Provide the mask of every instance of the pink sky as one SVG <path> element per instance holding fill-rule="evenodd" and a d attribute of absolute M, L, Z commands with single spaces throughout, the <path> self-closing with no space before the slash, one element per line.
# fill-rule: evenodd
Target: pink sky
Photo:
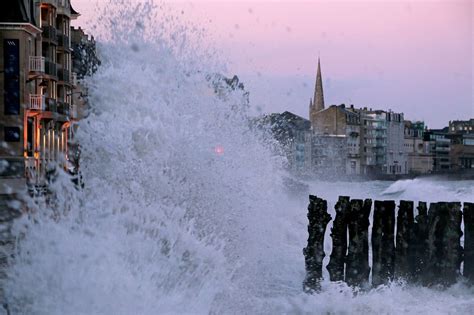
<path fill-rule="evenodd" d="M 416 1 L 195 1 L 166 1 L 169 5 L 179 11 L 184 10 L 183 21 L 189 20 L 206 28 L 214 42 L 229 59 L 229 75 L 237 74 L 249 90 L 252 104 L 265 112 L 290 110 L 307 118 L 309 99 L 312 95 L 318 54 L 321 58 L 326 104 L 352 103 L 359 107 L 370 107 L 405 112 L 405 119 L 424 119 L 431 127 L 443 127 L 449 120 L 474 118 L 473 83 L 473 6 L 471 0 L 457 0 L 429 1 L 420 0 Z M 83 22 L 93 15 L 93 4 L 98 0 L 72 0 L 74 7 L 83 14 Z"/>

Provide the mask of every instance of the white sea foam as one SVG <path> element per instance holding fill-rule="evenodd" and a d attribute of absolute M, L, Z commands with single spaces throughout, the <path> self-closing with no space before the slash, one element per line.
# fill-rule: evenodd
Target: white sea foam
<path fill-rule="evenodd" d="M 96 29 L 103 63 L 96 75 L 88 81 L 92 110 L 90 116 L 80 123 L 78 138 L 82 146 L 82 169 L 86 189 L 78 192 L 62 174 L 53 186 L 59 197 L 56 206 L 39 206 L 36 212 L 18 222 L 16 232 L 21 237 L 15 261 L 10 270 L 11 277 L 5 288 L 12 314 L 147 314 L 265 313 L 326 314 L 469 313 L 474 305 L 472 291 L 461 285 L 442 291 L 396 285 L 357 295 L 344 285 L 324 282 L 321 294 L 307 295 L 301 292 L 305 272 L 302 251 L 307 238 L 306 199 L 289 198 L 282 188 L 282 159 L 273 156 L 258 134 L 250 131 L 240 92 L 229 93 L 227 100 L 217 99 L 205 75 L 225 71 L 215 59 L 215 55 L 199 45 L 200 31 L 181 23 L 177 17 L 158 12 L 149 5 L 136 8 L 123 2 L 108 7 L 109 12 Z M 472 199 L 473 182 L 459 184 L 415 180 L 400 182 L 340 183 L 312 182 L 310 192 L 329 200 L 331 207 L 339 194 L 363 198 L 392 196 L 430 201 L 440 198 L 458 200 Z M 224 147 L 224 154 L 218 155 L 213 151 L 216 146 Z M 330 241 L 325 246 L 329 256 Z"/>

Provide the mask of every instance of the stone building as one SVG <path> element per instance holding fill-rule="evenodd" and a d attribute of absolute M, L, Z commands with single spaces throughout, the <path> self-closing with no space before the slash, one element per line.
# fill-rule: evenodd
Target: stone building
<path fill-rule="evenodd" d="M 424 141 L 423 137 L 425 130 L 425 126 L 424 122 L 412 122 L 405 120 L 405 126 L 404 147 L 407 155 L 408 169 L 408 173 L 414 175 L 433 173 L 433 156 L 430 152 L 429 142 Z"/>
<path fill-rule="evenodd" d="M 361 170 L 360 153 L 360 113 L 346 109 L 345 105 L 331 105 L 331 106 L 315 113 L 312 117 L 312 121 L 311 123 L 313 132 L 321 136 L 334 136 L 343 138 L 346 144 L 346 148 L 345 150 L 347 153 L 345 166 L 344 168 L 347 175 L 353 175 L 360 174 Z"/>
<path fill-rule="evenodd" d="M 321 138 L 324 137 L 328 138 L 330 137 L 339 138 L 338 142 L 345 141 L 345 146 L 344 151 L 346 152 L 343 170 L 346 175 L 357 175 L 361 173 L 360 150 L 360 116 L 358 112 L 346 109 L 345 105 L 333 105 L 325 109 L 321 70 L 320 61 L 318 58 L 318 65 L 313 99 L 310 100 L 309 113 L 312 131 Z"/>
<path fill-rule="evenodd" d="M 347 169 L 347 159 L 348 153 L 347 140 L 345 136 L 329 135 L 324 135 L 312 132 L 311 133 L 311 166 L 310 173 L 312 177 L 322 179 L 337 180 L 346 177 L 348 174 Z"/>
<path fill-rule="evenodd" d="M 318 134 L 311 130 L 311 121 L 287 111 L 281 114 L 276 113 L 265 116 L 259 119 L 259 123 L 270 127 L 272 133 L 274 137 L 278 142 L 284 154 L 287 158 L 287 169 L 293 174 L 299 177 L 306 178 L 330 178 L 335 179 L 345 175 L 345 166 L 347 153 L 346 140 L 345 136 L 326 135 Z"/>
<path fill-rule="evenodd" d="M 274 137 L 280 144 L 287 159 L 288 163 L 287 168 L 293 173 L 297 175 L 304 176 L 309 174 L 312 166 L 311 157 L 311 133 L 309 120 L 287 111 L 280 114 L 275 112 L 263 118 L 265 124 L 270 126 Z"/>
<path fill-rule="evenodd" d="M 449 133 L 473 134 L 474 134 L 474 118 L 470 118 L 472 119 L 464 121 L 460 120 L 454 121 L 449 121 Z"/>

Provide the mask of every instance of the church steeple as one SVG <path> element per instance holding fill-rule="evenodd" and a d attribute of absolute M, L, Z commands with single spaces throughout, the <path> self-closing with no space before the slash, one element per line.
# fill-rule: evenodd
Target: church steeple
<path fill-rule="evenodd" d="M 313 105 L 314 109 L 316 112 L 324 109 L 325 108 L 324 103 L 324 99 L 322 81 L 321 69 L 320 64 L 320 60 L 318 56 L 318 63 L 317 74 L 316 78 L 314 96 L 313 101 Z"/>

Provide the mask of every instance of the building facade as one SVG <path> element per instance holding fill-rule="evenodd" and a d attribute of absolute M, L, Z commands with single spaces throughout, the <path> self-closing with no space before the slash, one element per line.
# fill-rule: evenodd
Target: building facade
<path fill-rule="evenodd" d="M 424 141 L 425 123 L 417 121 L 418 122 L 405 121 L 405 132 L 404 145 L 408 163 L 408 173 L 414 175 L 428 174 L 433 172 L 433 162 L 434 164 L 433 156 L 430 152 L 430 147 L 429 143 Z"/>
<path fill-rule="evenodd" d="M 443 129 L 433 129 L 427 130 L 424 134 L 424 140 L 429 147 L 429 151 L 433 158 L 433 172 L 441 173 L 449 171 L 451 167 L 450 157 L 451 145 L 451 140 L 447 133 L 447 128 Z"/>
<path fill-rule="evenodd" d="M 77 75 L 73 70 L 73 47 L 71 21 L 80 15 L 73 9 L 69 0 L 12 0 L 2 5 L 0 16 L 0 70 L 0 86 L 3 92 L 0 96 L 0 142 L 4 145 L 0 146 L 0 195 L 9 195 L 24 191 L 27 187 L 33 190 L 46 185 L 50 176 L 58 166 L 71 171 L 77 170 L 77 166 L 71 158 L 70 144 L 74 133 L 74 123 L 79 118 L 78 113 L 85 100 L 79 102 L 83 93 L 82 87 L 78 84 Z"/>
<path fill-rule="evenodd" d="M 453 121 L 449 121 L 449 133 L 473 134 L 474 134 L 474 119 L 469 119 L 471 120 L 464 120 L 466 121 L 459 120 Z"/>
<path fill-rule="evenodd" d="M 408 174 L 408 161 L 404 146 L 405 143 L 404 138 L 404 132 L 405 128 L 404 121 L 404 113 L 396 113 L 389 110 L 388 112 L 385 112 L 385 116 L 387 127 L 387 151 L 386 170 L 386 174 L 397 175 L 403 175 Z"/>
<path fill-rule="evenodd" d="M 332 142 L 338 147 L 340 142 L 344 143 L 344 149 L 338 148 L 338 152 L 344 152 L 344 160 L 342 169 L 338 169 L 338 173 L 344 173 L 340 175 L 357 175 L 361 174 L 360 136 L 361 132 L 360 128 L 360 114 L 355 111 L 346 109 L 344 104 L 337 106 L 332 104 L 329 108 L 325 108 L 320 60 L 318 58 L 318 64 L 315 84 L 314 95 L 309 104 L 309 115 L 311 124 L 311 128 L 314 134 L 321 139 L 325 138 L 328 139 L 333 138 Z M 326 150 L 330 150 L 330 147 L 326 147 Z"/>
<path fill-rule="evenodd" d="M 274 137 L 278 142 L 283 152 L 287 159 L 287 168 L 292 174 L 302 178 L 316 178 L 335 179 L 345 175 L 346 158 L 347 154 L 346 137 L 344 136 L 324 135 L 316 133 L 312 130 L 310 121 L 302 117 L 287 111 L 281 114 L 276 113 L 262 117 L 257 123 L 269 126 Z"/>
<path fill-rule="evenodd" d="M 463 170 L 474 170 L 474 119 L 462 121 L 449 121 L 448 136 L 451 140 L 450 159 L 450 168 L 456 171 Z"/>
<path fill-rule="evenodd" d="M 376 176 L 384 174 L 387 172 L 386 164 L 387 160 L 387 124 L 383 112 L 368 110 L 366 108 L 356 110 L 361 114 L 361 174 L 368 176 Z"/>

